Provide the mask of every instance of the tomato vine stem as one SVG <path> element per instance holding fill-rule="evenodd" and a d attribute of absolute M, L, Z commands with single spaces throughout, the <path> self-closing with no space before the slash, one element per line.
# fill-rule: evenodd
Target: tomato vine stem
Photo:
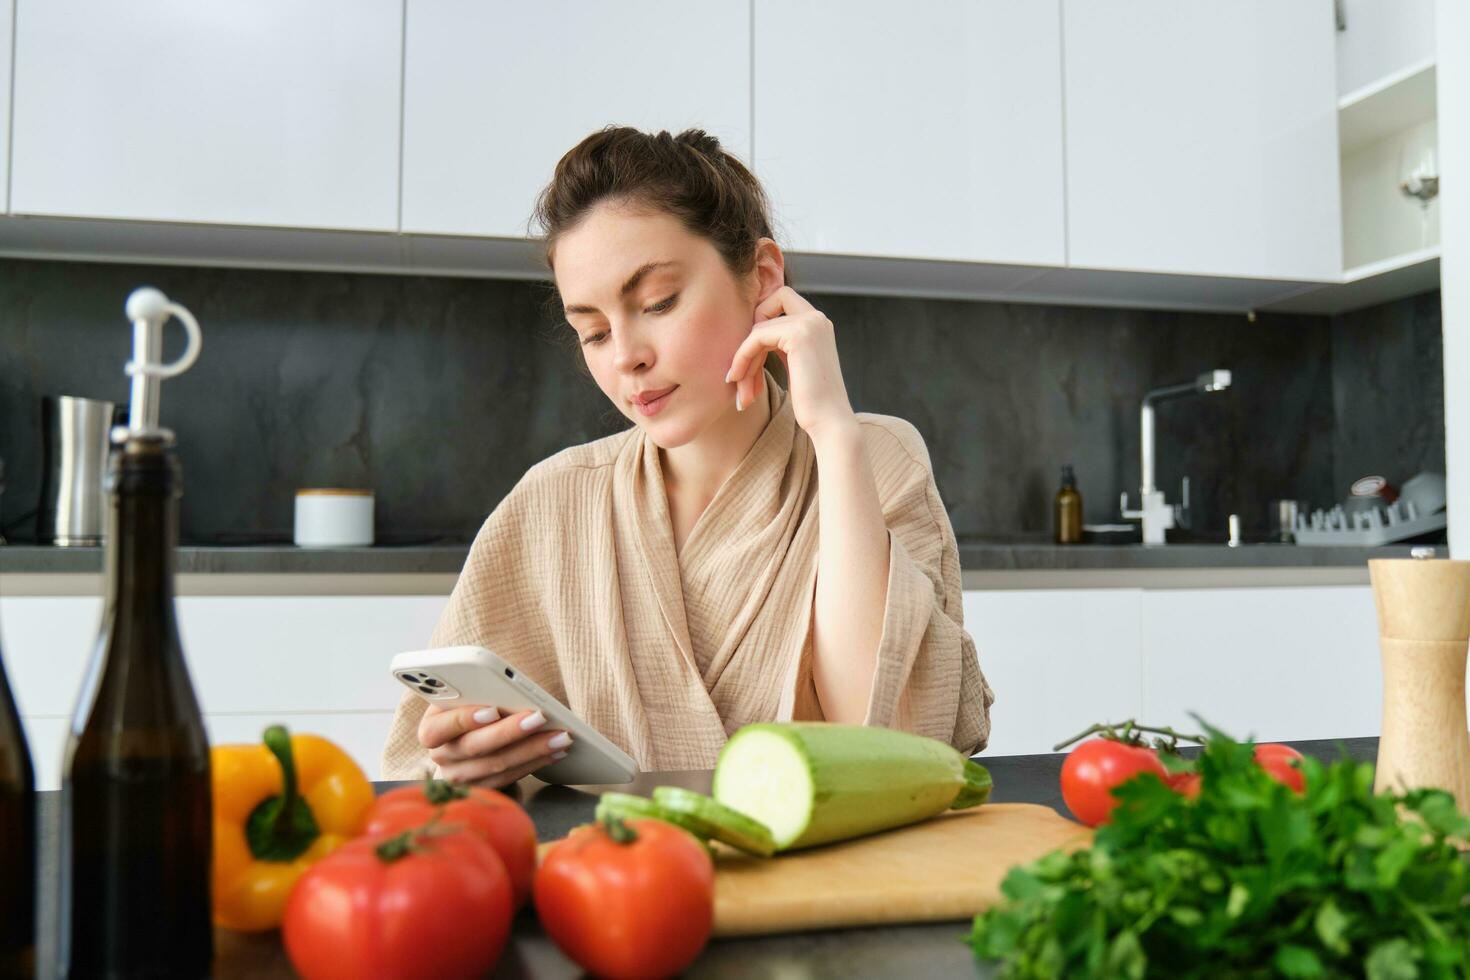
<path fill-rule="evenodd" d="M 1135 719 L 1130 718 L 1120 723 L 1096 723 L 1082 732 L 1054 746 L 1052 751 L 1058 751 L 1092 735 L 1098 734 L 1105 738 L 1131 744 L 1143 744 L 1143 740 L 1136 734 L 1145 732 L 1165 736 L 1175 741 L 1182 740 L 1203 744 L 1206 740 L 1204 736 L 1178 732 L 1171 727 L 1146 726 L 1138 724 Z"/>

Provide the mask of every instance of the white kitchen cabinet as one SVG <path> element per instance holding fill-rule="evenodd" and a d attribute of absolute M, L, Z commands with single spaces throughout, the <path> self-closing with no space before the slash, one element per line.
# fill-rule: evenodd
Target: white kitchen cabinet
<path fill-rule="evenodd" d="M 965 626 L 975 641 L 981 667 L 996 693 L 988 755 L 1041 753 L 1093 723 L 1136 718 L 1145 723 L 1197 730 L 1191 711 L 1236 736 L 1276 740 L 1376 736 L 1381 722 L 1381 678 L 1372 592 L 1368 586 L 1182 589 L 1072 589 L 965 591 Z"/>
<path fill-rule="evenodd" d="M 377 777 L 381 748 L 400 693 L 387 666 L 394 653 L 425 647 L 448 598 L 444 596 L 182 596 L 176 602 L 185 655 L 212 741 L 252 741 L 269 722 L 283 722 L 296 731 L 313 731 L 340 741 L 370 777 Z M 54 788 L 70 718 L 98 630 L 103 600 L 95 597 L 9 597 L 0 602 L 6 670 L 27 728 L 41 788 Z"/>
<path fill-rule="evenodd" d="M 15 25 L 14 99 L 10 211 L 23 214 L 264 226 L 392 231 L 397 227 L 402 0 L 320 0 L 306 5 L 289 0 L 142 0 L 121 5 L 78 0 L 20 0 Z"/>
<path fill-rule="evenodd" d="M 1316 588 L 1146 591 L 1143 597 L 1142 689 L 1143 715 L 1153 723 L 1197 730 L 1188 712 L 1192 711 L 1236 737 L 1276 740 L 1329 738 L 1377 735 L 1381 724 L 1381 680 L 1376 617 L 1371 588 L 1366 585 Z"/>
<path fill-rule="evenodd" d="M 1336 70 L 1339 96 L 1347 96 L 1418 66 L 1435 62 L 1435 33 L 1434 0 L 1338 0 L 1342 13 L 1342 27 L 1336 34 Z"/>
<path fill-rule="evenodd" d="M 1055 3 L 1016 3 L 999 0 L 921 0 L 911 3 L 754 0 L 755 170 L 773 198 L 779 237 L 790 249 L 806 252 L 1061 266 L 1065 261 L 1059 9 Z"/>
<path fill-rule="evenodd" d="M 646 130 L 703 128 L 744 161 L 750 154 L 750 18 L 748 0 L 646 0 L 637 4 L 591 4 L 570 0 L 526 4 L 499 0 L 407 0 L 406 21 L 402 231 L 421 233 L 525 238 L 537 194 L 550 180 L 559 158 L 590 133 L 612 123 Z"/>
<path fill-rule="evenodd" d="M 1069 262 L 1083 268 L 1337 282 L 1342 274 L 1333 15 L 1332 0 L 1239 0 L 1063 0 Z"/>
<path fill-rule="evenodd" d="M 14 12 L 14 0 L 0 0 L 0 84 L 10 85 L 12 77 Z M 10 183 L 9 179 L 10 157 L 10 131 L 11 101 L 6 91 L 7 98 L 0 98 L 0 139 L 3 143 L 4 152 L 0 154 L 0 183 L 5 188 L 6 210 L 9 210 Z"/>
<path fill-rule="evenodd" d="M 393 711 L 363 712 L 329 712 L 306 714 L 275 713 L 254 715 L 204 715 L 205 725 L 210 744 L 256 743 L 270 724 L 286 724 L 293 733 L 308 732 L 326 737 L 343 748 L 359 765 L 370 779 L 378 779 L 381 750 L 393 716 Z M 38 790 L 59 789 L 70 722 L 69 717 L 31 717 L 23 718 L 32 758 Z"/>
<path fill-rule="evenodd" d="M 1064 589 L 1058 590 L 968 591 L 964 593 L 965 624 L 976 644 L 980 666 L 997 695 L 991 709 L 992 731 L 986 755 L 1009 755 L 1051 752 L 1053 745 L 1077 733 L 1095 721 L 1118 721 L 1141 715 L 1140 668 L 1140 589 Z"/>

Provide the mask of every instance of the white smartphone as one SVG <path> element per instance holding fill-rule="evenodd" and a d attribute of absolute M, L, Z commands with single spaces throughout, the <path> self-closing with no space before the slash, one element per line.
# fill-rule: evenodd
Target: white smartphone
<path fill-rule="evenodd" d="M 396 678 L 425 701 L 448 708 L 470 705 L 496 706 L 504 713 L 540 709 L 548 721 L 542 730 L 566 730 L 574 739 L 566 757 L 537 770 L 533 775 L 544 782 L 567 785 L 616 784 L 631 782 L 640 772 L 634 760 L 585 721 L 491 651 L 481 646 L 461 645 L 395 654 L 390 669 Z"/>

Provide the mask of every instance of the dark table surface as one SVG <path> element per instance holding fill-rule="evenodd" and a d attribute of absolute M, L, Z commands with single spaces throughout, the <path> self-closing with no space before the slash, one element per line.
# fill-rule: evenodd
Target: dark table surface
<path fill-rule="evenodd" d="M 961 939 L 968 930 L 967 921 L 935 924 L 830 930 L 763 937 L 713 940 L 686 975 L 693 977 L 776 977 L 782 980 L 813 980 L 817 978 L 989 976 L 994 972 L 988 964 L 977 964 Z M 1060 796 L 1059 775 L 1064 754 L 977 758 L 994 776 L 993 802 L 1037 802 L 1067 813 Z M 583 973 L 551 943 L 528 909 L 516 920 L 508 946 L 492 976 L 499 978 L 576 978 Z M 39 977 L 51 977 L 55 967 L 59 792 L 38 793 L 40 836 L 40 918 Z M 276 932 L 245 934 L 216 929 L 216 978 L 269 978 L 294 976 Z M 591 820 L 598 794 L 526 780 L 514 791 L 533 819 L 541 841 L 559 838 L 575 826 Z M 1290 742 L 1303 752 L 1328 761 L 1339 757 L 1342 748 L 1355 759 L 1374 761 L 1377 738 Z M 680 785 L 708 793 L 711 772 L 646 773 L 630 785 L 598 788 L 648 794 L 655 785 Z M 410 783 L 383 782 L 375 784 L 379 792 Z"/>

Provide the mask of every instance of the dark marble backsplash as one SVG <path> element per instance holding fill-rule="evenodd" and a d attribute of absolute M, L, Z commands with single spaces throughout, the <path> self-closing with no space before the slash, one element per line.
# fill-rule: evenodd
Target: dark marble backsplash
<path fill-rule="evenodd" d="M 132 287 L 152 283 L 192 309 L 204 327 L 204 351 L 194 370 L 164 385 L 163 420 L 178 433 L 185 483 L 181 536 L 188 543 L 290 536 L 294 490 L 303 486 L 363 486 L 376 490 L 379 541 L 466 540 L 528 466 L 562 448 L 616 431 L 627 424 L 576 366 L 543 282 L 17 260 L 0 260 L 0 447 L 8 478 L 0 515 L 13 540 L 29 540 L 39 487 L 41 395 L 66 394 L 126 401 L 130 330 L 121 309 Z M 1138 403 L 1147 389 L 1221 367 L 1235 372 L 1230 391 L 1164 403 L 1158 410 L 1158 481 L 1176 501 L 1181 476 L 1192 478 L 1196 531 L 1222 539 L 1228 513 L 1239 513 L 1248 531 L 1264 531 L 1268 499 L 1299 496 L 1321 506 L 1343 496 L 1351 478 L 1378 471 L 1398 483 L 1419 469 L 1444 470 L 1443 393 L 1437 292 L 1340 317 L 1262 315 L 1252 324 L 1242 316 L 816 294 L 808 297 L 834 321 L 850 396 L 856 409 L 903 416 L 918 427 L 929 445 L 942 495 L 961 538 L 1018 539 L 1047 536 L 1061 464 L 1075 465 L 1089 523 L 1115 520 L 1121 490 L 1136 498 L 1139 475 Z"/>
<path fill-rule="evenodd" d="M 1352 481 L 1364 475 L 1381 474 L 1397 484 L 1421 471 L 1445 472 L 1444 380 L 1440 297 L 1437 291 L 1334 318 L 1331 353 L 1334 377 L 1334 468 L 1336 487 L 1345 494 Z"/>

